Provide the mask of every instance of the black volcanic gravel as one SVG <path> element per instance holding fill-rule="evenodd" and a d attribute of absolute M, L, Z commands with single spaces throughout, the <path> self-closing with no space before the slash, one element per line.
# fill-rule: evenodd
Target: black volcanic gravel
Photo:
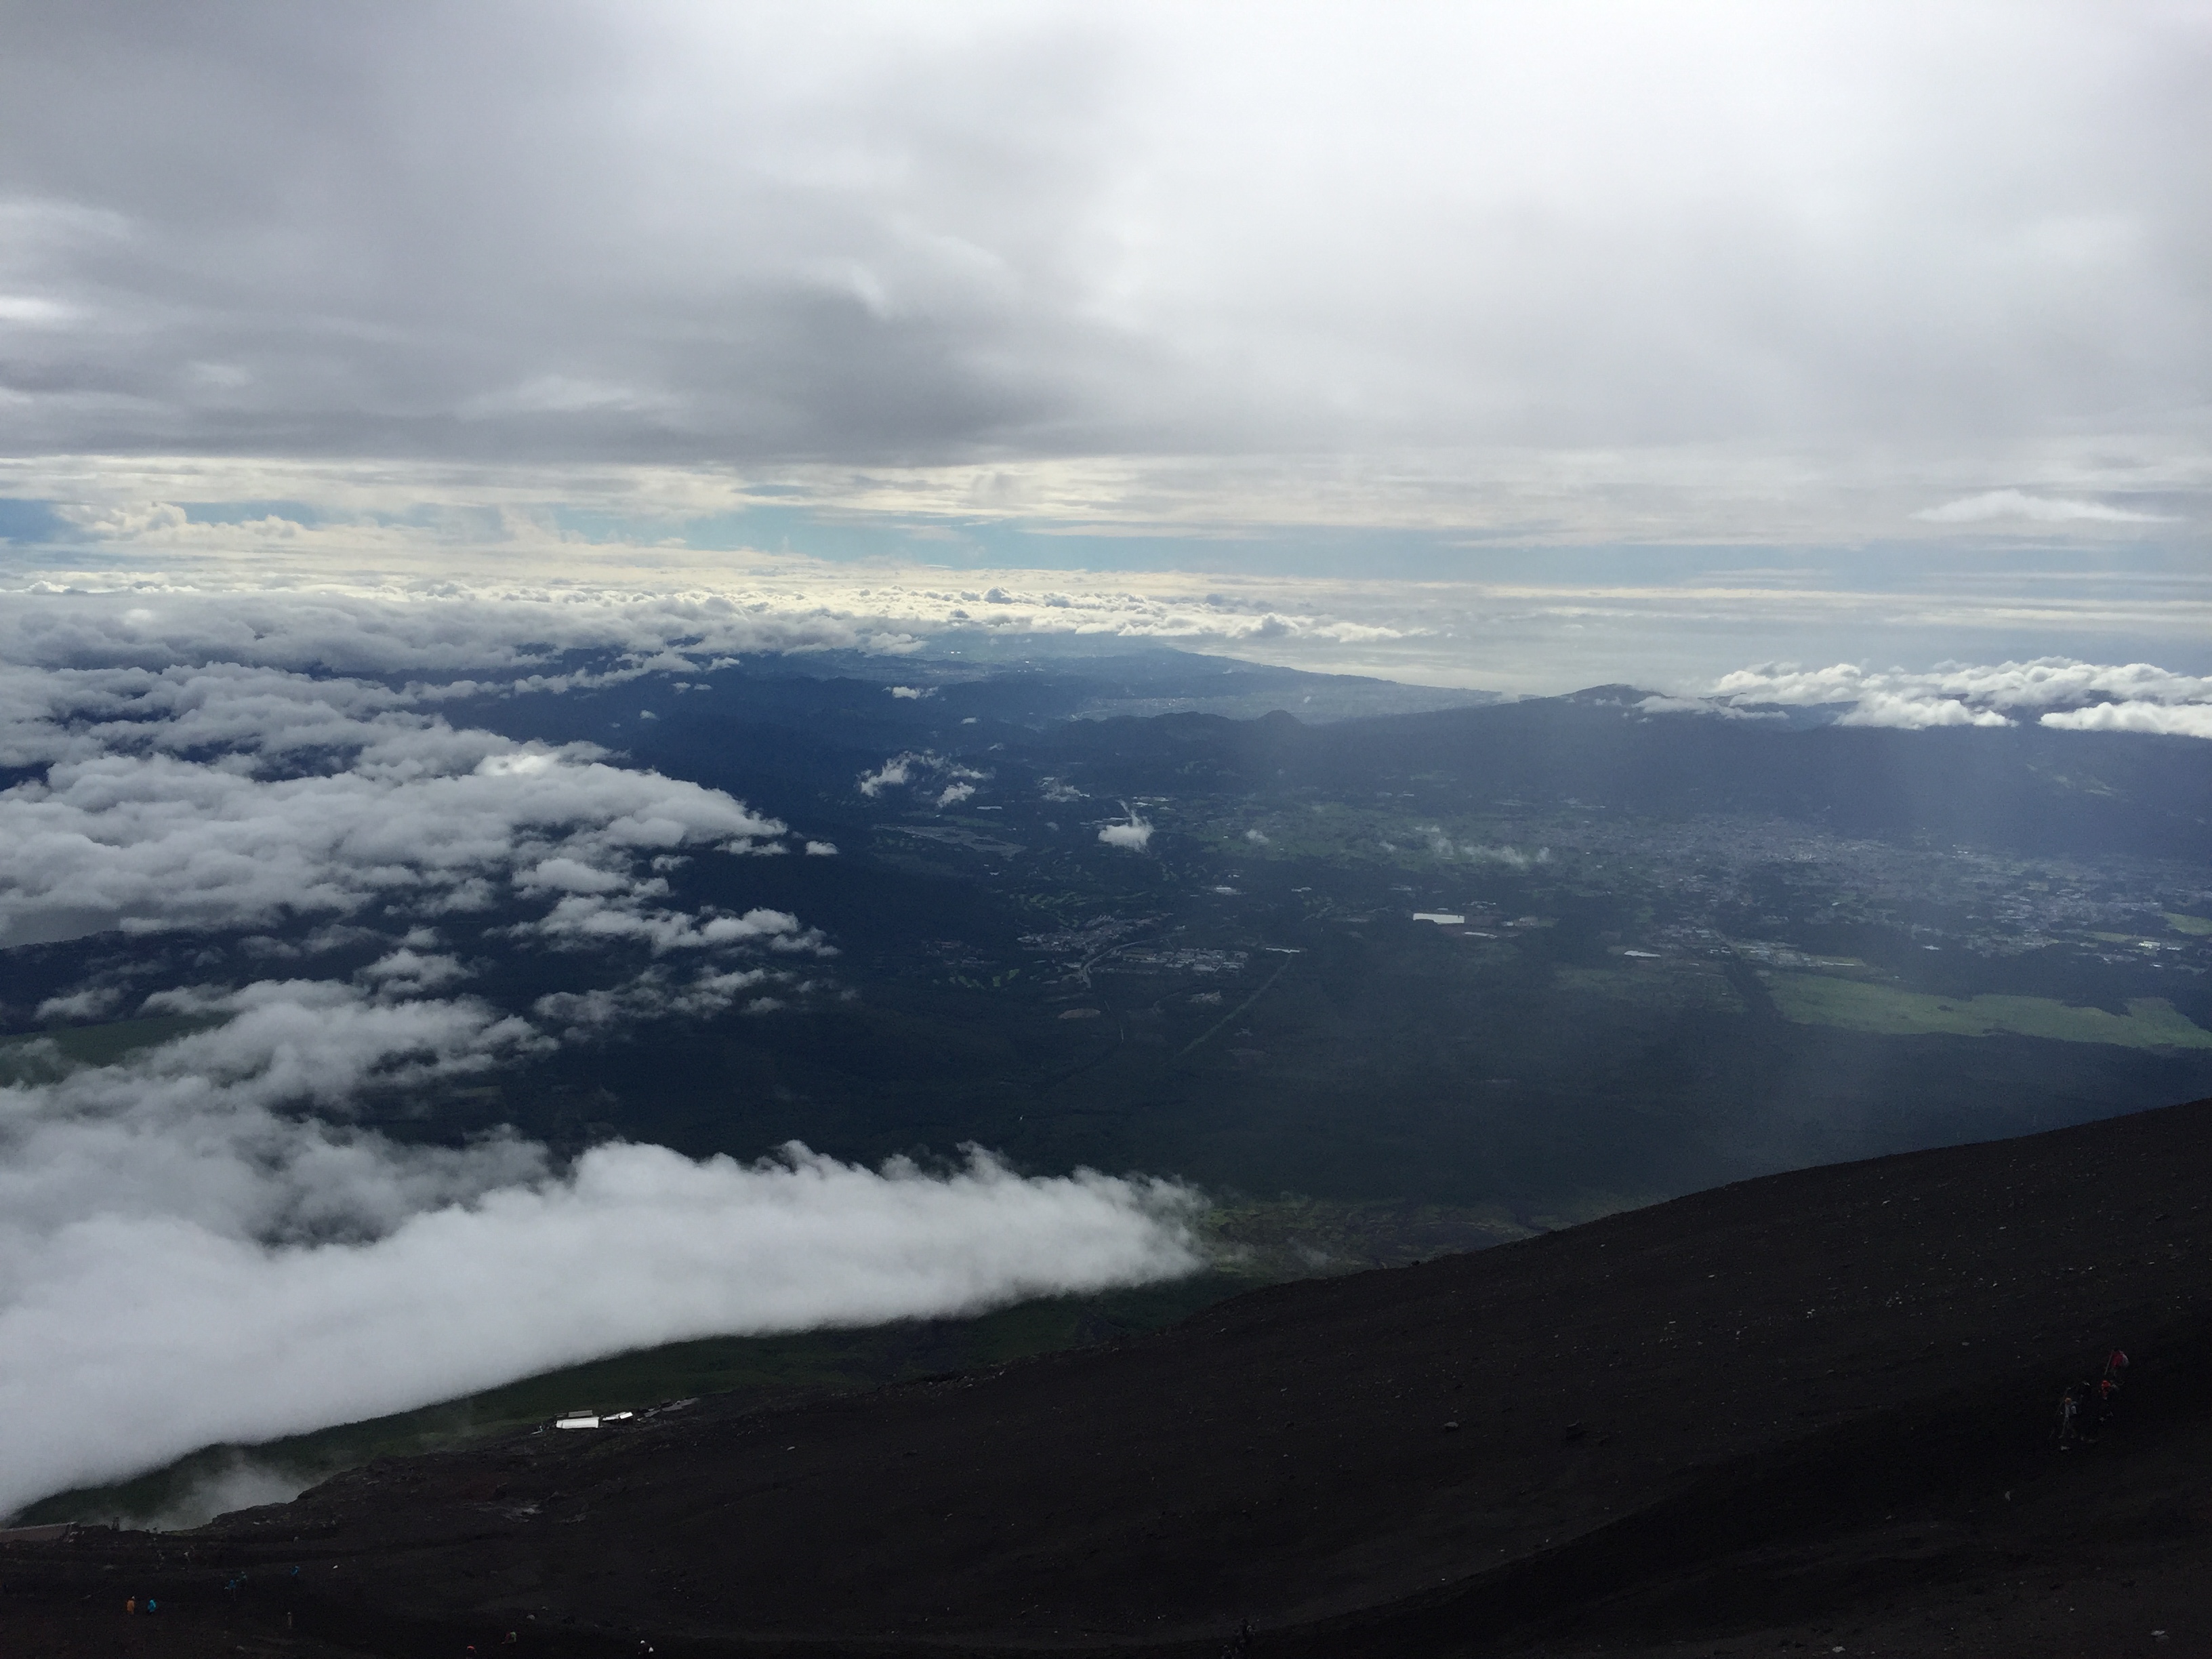
<path fill-rule="evenodd" d="M 2212 1646 L 2212 1599 L 2196 1586 L 2212 1552 L 2212 1101 L 2033 1137 L 1841 1165 L 1746 1182 L 1476 1255 L 1250 1293 L 1152 1336 L 960 1376 L 749 1411 L 710 1400 L 599 1433 L 539 1433 L 472 1452 L 373 1464 L 286 1505 L 240 1513 L 187 1538 L 90 1534 L 66 1544 L 0 1545 L 0 1638 L 38 1618 L 43 1652 L 109 1652 L 64 1613 L 83 1584 L 163 1583 L 179 1608 L 175 1641 L 224 1620 L 262 1641 L 332 1641 L 383 1654 L 453 1654 L 519 1632 L 511 1651 L 549 1653 L 887 1653 L 1088 1650 L 1212 1655 L 1249 1619 L 1254 1656 L 1673 1652 L 2203 1653 Z M 2133 1356 L 2117 1414 L 2096 1445 L 2059 1451 L 2057 1395 L 2119 1344 Z"/>

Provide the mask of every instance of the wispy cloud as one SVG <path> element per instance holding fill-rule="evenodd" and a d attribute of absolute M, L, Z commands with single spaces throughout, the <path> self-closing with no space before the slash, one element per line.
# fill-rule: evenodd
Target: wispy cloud
<path fill-rule="evenodd" d="M 933 804 L 940 810 L 966 800 L 975 793 L 975 783 L 983 781 L 987 774 L 933 751 L 905 751 L 888 758 L 876 769 L 860 775 L 855 785 L 860 794 L 872 800 L 888 790 L 924 786 L 939 790 Z"/>
<path fill-rule="evenodd" d="M 2014 520 L 2042 525 L 2076 523 L 2148 524 L 2175 522 L 2172 515 L 2145 512 L 2098 501 L 2057 496 L 2032 495 L 2016 489 L 2004 489 L 1966 497 L 1915 513 L 1914 519 L 1934 524 L 1957 525 Z"/>
<path fill-rule="evenodd" d="M 1633 705 L 1640 712 L 1653 714 L 1682 714 L 1731 720 L 1771 720 L 1783 718 L 1778 712 L 1746 708 L 1710 698 L 1686 697 L 1656 694 L 1644 697 Z"/>

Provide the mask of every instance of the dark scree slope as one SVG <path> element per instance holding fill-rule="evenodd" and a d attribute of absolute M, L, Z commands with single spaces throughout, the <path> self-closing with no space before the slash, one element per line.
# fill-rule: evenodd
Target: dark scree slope
<path fill-rule="evenodd" d="M 6 1545 L 0 1619 L 53 1616 L 82 1583 L 163 1583 L 186 1626 L 224 1620 L 386 1653 L 439 1652 L 519 1632 L 514 1652 L 866 1654 L 1100 1650 L 1212 1655 L 1249 1619 L 1257 1656 L 1565 1653 L 1799 1641 L 1856 1652 L 2175 1652 L 2149 1633 L 2212 1641 L 2191 1583 L 2212 1546 L 2212 1101 L 2035 1136 L 1753 1180 L 1474 1255 L 1250 1293 L 1156 1335 L 966 1376 L 752 1410 L 707 1401 L 599 1434 L 544 1432 L 476 1451 L 372 1465 L 283 1506 L 240 1513 L 188 1539 L 82 1534 L 70 1543 Z M 2094 1447 L 2057 1449 L 2057 1395 L 2118 1343 L 2134 1355 L 2117 1419 Z"/>

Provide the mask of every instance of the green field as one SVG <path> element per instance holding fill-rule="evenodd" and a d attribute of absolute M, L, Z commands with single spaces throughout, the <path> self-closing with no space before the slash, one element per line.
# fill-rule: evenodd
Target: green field
<path fill-rule="evenodd" d="M 2168 926 L 2176 932 L 2192 937 L 2212 937 L 2212 920 L 2179 913 L 2162 913 Z"/>
<path fill-rule="evenodd" d="M 1552 983 L 1558 991 L 1603 996 L 1639 1006 L 1676 1012 L 1696 1009 L 1735 1014 L 1745 1012 L 1744 1004 L 1720 969 L 1711 963 L 1676 957 L 1657 960 L 1626 958 L 1621 966 L 1600 969 L 1568 966 L 1556 969 Z"/>
<path fill-rule="evenodd" d="M 1810 974 L 1777 972 L 1762 975 L 1783 1015 L 1795 1022 L 1895 1036 L 1936 1034 L 1974 1036 L 2008 1035 L 2154 1049 L 2212 1048 L 2212 1034 L 2176 1012 L 2164 998 L 2130 999 L 2124 1016 L 2095 1007 L 2071 1006 L 2052 999 L 2006 995 L 1948 998 L 1859 981 Z"/>

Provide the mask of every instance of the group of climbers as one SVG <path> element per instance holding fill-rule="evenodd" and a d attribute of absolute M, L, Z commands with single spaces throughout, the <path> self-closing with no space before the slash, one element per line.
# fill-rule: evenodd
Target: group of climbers
<path fill-rule="evenodd" d="M 2069 1385 L 2063 1393 L 2059 1407 L 2058 1446 L 2061 1450 L 2069 1450 L 2076 1444 L 2094 1443 L 2111 1419 L 2121 1385 L 2121 1375 L 2130 1364 L 2127 1353 L 2115 1347 L 2107 1358 L 2101 1376 L 2094 1381 L 2081 1380 Z"/>

